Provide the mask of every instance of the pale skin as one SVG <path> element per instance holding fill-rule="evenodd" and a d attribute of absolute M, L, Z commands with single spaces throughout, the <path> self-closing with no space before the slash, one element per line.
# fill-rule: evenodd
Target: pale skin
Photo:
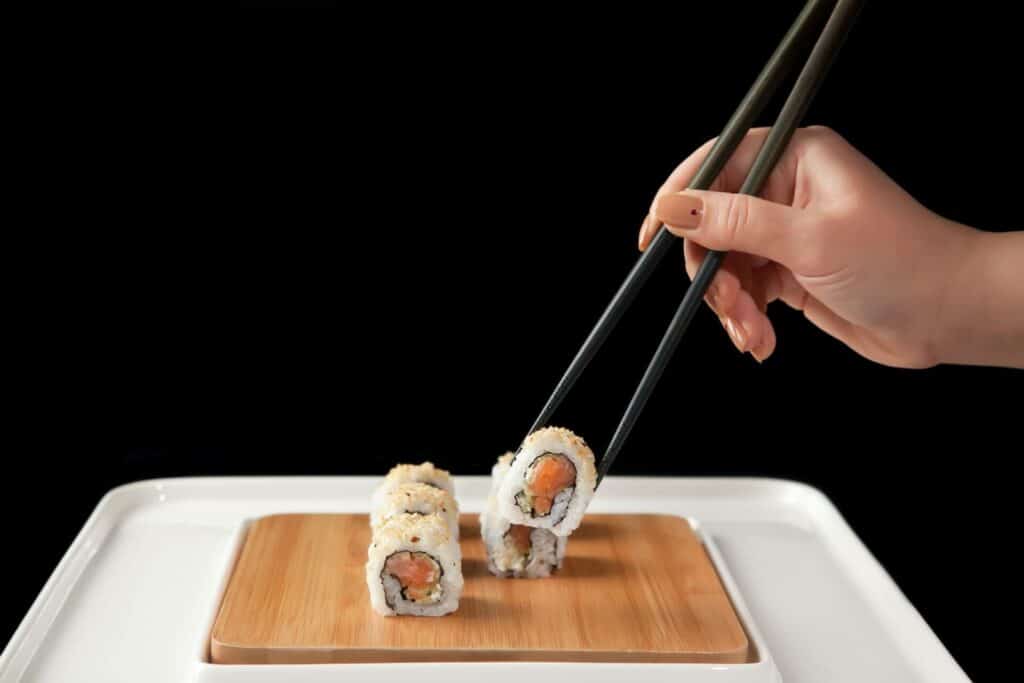
<path fill-rule="evenodd" d="M 758 198 L 736 195 L 767 133 L 767 129 L 751 129 L 709 192 L 684 190 L 711 146 L 711 141 L 696 151 L 674 171 L 659 190 L 641 227 L 639 247 L 645 249 L 660 224 L 685 240 L 686 269 L 692 279 L 708 248 L 730 252 L 705 297 L 736 347 L 762 362 L 776 350 L 776 334 L 765 308 L 776 299 L 803 312 L 808 320 L 864 357 L 892 367 L 921 368 L 946 363 L 1024 368 L 1024 232 L 990 233 L 945 219 L 924 208 L 834 131 L 820 127 L 799 129 Z"/>

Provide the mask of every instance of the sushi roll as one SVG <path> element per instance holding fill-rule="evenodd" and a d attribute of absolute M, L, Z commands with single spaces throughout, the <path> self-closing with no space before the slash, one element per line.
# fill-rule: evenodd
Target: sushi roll
<path fill-rule="evenodd" d="M 497 576 L 507 578 L 542 578 L 550 576 L 552 572 L 561 567 L 568 539 L 557 536 L 547 529 L 514 524 L 499 514 L 496 496 L 489 499 L 485 512 L 481 516 L 481 532 L 487 552 L 487 565 L 490 572 Z"/>
<path fill-rule="evenodd" d="M 489 571 L 496 576 L 507 578 L 545 578 L 561 566 L 568 538 L 556 536 L 548 530 L 513 524 L 498 512 L 497 494 L 505 476 L 509 470 L 514 456 L 511 452 L 499 457 L 492 469 L 491 491 L 484 511 L 480 517 L 481 532 L 487 553 Z"/>
<path fill-rule="evenodd" d="M 374 494 L 374 508 L 376 507 L 377 497 L 382 497 L 402 484 L 413 483 L 420 483 L 435 487 L 446 491 L 454 497 L 455 493 L 454 483 L 448 471 L 436 467 L 428 461 L 418 465 L 404 464 L 397 465 L 392 468 Z"/>
<path fill-rule="evenodd" d="M 463 587 L 460 549 L 445 520 L 438 514 L 401 514 L 387 520 L 374 530 L 366 567 L 366 576 L 372 608 L 381 615 L 441 616 L 457 610 Z"/>
<path fill-rule="evenodd" d="M 513 524 L 548 529 L 557 536 L 567 536 L 580 525 L 596 484 L 596 472 L 593 453 L 583 440 L 567 429 L 548 426 L 529 435 L 512 460 L 498 490 L 498 512 Z"/>
<path fill-rule="evenodd" d="M 445 521 L 456 539 L 459 533 L 458 520 L 459 511 L 457 503 L 452 495 L 447 490 L 422 483 L 406 483 L 398 486 L 375 497 L 375 507 L 371 510 L 370 521 L 372 527 L 376 528 L 391 518 L 401 514 L 440 515 Z"/>
<path fill-rule="evenodd" d="M 491 471 L 491 486 L 489 496 L 493 497 L 497 495 L 498 491 L 503 480 L 510 468 L 515 455 L 510 450 L 498 458 Z"/>

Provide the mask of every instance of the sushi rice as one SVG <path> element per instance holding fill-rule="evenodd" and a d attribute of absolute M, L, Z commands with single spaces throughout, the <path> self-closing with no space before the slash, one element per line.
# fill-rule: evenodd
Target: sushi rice
<path fill-rule="evenodd" d="M 384 494 L 405 483 L 421 483 L 445 490 L 454 497 L 456 494 L 453 480 L 448 471 L 435 467 L 432 462 L 427 461 L 417 465 L 407 464 L 400 464 L 393 467 L 375 493 L 375 498 Z"/>
<path fill-rule="evenodd" d="M 497 509 L 500 515 L 514 524 L 547 529 L 558 536 L 567 537 L 579 526 L 593 494 L 596 483 L 596 471 L 593 453 L 583 440 L 566 428 L 548 427 L 532 433 L 512 459 L 497 491 Z"/>
<path fill-rule="evenodd" d="M 459 507 L 453 496 L 447 490 L 419 482 L 401 484 L 390 490 L 386 490 L 375 496 L 370 516 L 371 527 L 375 528 L 397 515 L 410 513 L 423 515 L 436 514 L 442 516 L 457 540 L 459 535 L 458 521 L 459 517 Z"/>

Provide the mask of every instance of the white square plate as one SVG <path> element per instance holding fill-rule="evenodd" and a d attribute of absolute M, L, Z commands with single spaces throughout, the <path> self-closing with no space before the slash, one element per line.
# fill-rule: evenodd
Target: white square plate
<path fill-rule="evenodd" d="M 821 492 L 798 483 L 763 479 L 607 478 L 591 506 L 592 512 L 668 513 L 690 518 L 701 535 L 760 654 L 757 663 L 734 665 L 688 664 L 477 663 L 221 666 L 208 663 L 208 633 L 248 519 L 281 512 L 366 512 L 377 477 L 325 477 L 321 478 L 226 478 L 162 480 L 136 483 L 113 490 L 101 502 L 68 551 L 0 657 L 0 682 L 123 681 L 157 683 L 208 683 L 366 681 L 407 681 L 414 670 L 417 680 L 494 683 L 578 679 L 596 683 L 627 680 L 641 672 L 645 681 L 833 683 L 944 681 L 961 683 L 969 680 L 901 592 Z M 460 505 L 466 513 L 480 511 L 489 487 L 488 477 L 456 477 Z"/>

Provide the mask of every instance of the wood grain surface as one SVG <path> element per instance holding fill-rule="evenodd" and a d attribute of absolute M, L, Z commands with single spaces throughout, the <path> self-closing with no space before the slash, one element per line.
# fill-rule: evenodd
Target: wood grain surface
<path fill-rule="evenodd" d="M 564 567 L 549 579 L 500 579 L 489 574 L 476 516 L 462 515 L 461 530 L 465 587 L 458 612 L 439 618 L 378 616 L 371 610 L 363 573 L 370 533 L 366 515 L 295 514 L 263 517 L 252 524 L 230 580 L 211 634 L 211 661 L 226 664 L 352 662 L 479 661 L 717 662 L 734 663 L 752 661 L 753 653 L 744 630 L 702 544 L 683 518 L 665 515 L 589 515 L 569 541 Z"/>

